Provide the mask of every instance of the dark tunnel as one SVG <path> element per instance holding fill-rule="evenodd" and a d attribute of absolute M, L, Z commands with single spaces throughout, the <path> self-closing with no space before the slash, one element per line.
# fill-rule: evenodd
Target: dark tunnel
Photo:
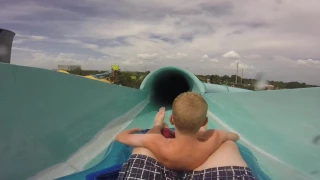
<path fill-rule="evenodd" d="M 174 99 L 180 94 L 184 92 L 191 91 L 191 87 L 189 82 L 186 76 L 182 73 L 178 71 L 167 71 L 164 73 L 158 74 L 153 81 L 151 87 L 151 102 L 157 105 L 158 106 L 163 106 L 170 107 L 172 104 Z"/>

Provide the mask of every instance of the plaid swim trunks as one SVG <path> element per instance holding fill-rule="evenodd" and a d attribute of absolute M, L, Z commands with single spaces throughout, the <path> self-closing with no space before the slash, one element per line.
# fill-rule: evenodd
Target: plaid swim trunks
<path fill-rule="evenodd" d="M 208 180 L 256 180 L 252 173 L 250 169 L 246 167 L 233 166 L 219 167 L 215 168 L 211 168 L 200 171 L 178 172 L 169 169 L 156 160 L 152 158 L 145 155 L 133 154 L 126 163 L 124 163 L 119 173 L 118 180 L 150 180 L 148 179 L 155 180 L 198 180 L 196 179 L 203 180 L 203 179 Z"/>

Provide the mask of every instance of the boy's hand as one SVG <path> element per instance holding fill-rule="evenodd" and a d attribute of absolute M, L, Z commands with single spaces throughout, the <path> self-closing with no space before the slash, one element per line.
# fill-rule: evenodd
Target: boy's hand
<path fill-rule="evenodd" d="M 158 126 L 162 128 L 161 129 L 163 128 L 164 124 L 165 112 L 165 108 L 163 107 L 161 108 L 160 108 L 158 113 L 156 114 L 155 119 L 154 126 Z"/>
<path fill-rule="evenodd" d="M 240 138 L 238 134 L 232 132 L 228 132 L 228 139 L 235 142 L 239 140 Z"/>

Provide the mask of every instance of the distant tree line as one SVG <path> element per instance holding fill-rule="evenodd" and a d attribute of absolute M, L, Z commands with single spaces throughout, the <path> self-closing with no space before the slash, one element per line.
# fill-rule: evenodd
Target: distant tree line
<path fill-rule="evenodd" d="M 236 79 L 236 75 L 232 75 L 230 76 L 226 75 L 222 76 L 216 75 L 196 75 L 200 80 L 204 82 L 208 82 L 208 81 L 213 84 L 223 84 L 247 89 L 254 90 L 254 86 L 258 80 L 249 78 L 250 79 L 244 78 L 242 80 L 240 76 L 237 77 L 237 84 L 235 83 Z M 292 82 L 274 81 L 268 81 L 268 84 L 273 85 L 275 89 L 292 89 L 299 88 L 318 87 L 314 85 L 309 85 L 305 83 L 295 82 L 297 81 Z"/>
<path fill-rule="evenodd" d="M 137 72 L 123 71 L 118 74 L 118 82 L 115 82 L 115 83 L 120 85 L 129 87 L 139 89 L 141 84 L 145 77 L 147 75 L 151 72 L 150 71 L 142 72 Z M 83 76 L 99 74 L 106 72 L 107 71 L 89 70 L 83 70 L 79 68 L 76 69 L 68 71 L 71 75 L 72 74 Z"/>
<path fill-rule="evenodd" d="M 90 70 L 83 70 L 79 68 L 76 68 L 76 69 L 68 71 L 69 73 L 82 76 L 92 75 L 96 74 L 100 74 L 106 72 L 106 71 Z"/>
<path fill-rule="evenodd" d="M 195 75 L 199 78 L 198 79 L 206 83 L 219 84 L 225 84 L 225 85 L 237 87 L 251 90 L 255 90 L 254 86 L 257 80 L 256 79 L 246 78 L 241 79 L 240 75 L 237 78 L 237 84 L 235 83 L 236 79 L 236 75 L 232 75 L 230 76 L 226 75 L 222 76 L 216 75 Z M 133 88 L 139 89 L 141 84 L 144 79 L 150 72 L 150 71 L 143 72 L 133 71 L 122 71 L 119 75 L 117 84 Z M 296 82 L 296 81 L 292 82 L 274 81 L 268 81 L 268 84 L 273 85 L 275 89 L 290 89 L 299 88 L 318 87 L 314 85 L 309 85 L 305 83 Z M 83 76 L 90 75 L 98 74 L 106 72 L 107 71 L 87 70 L 82 70 L 78 68 L 78 69 L 73 70 L 69 71 L 69 73 Z"/>
<path fill-rule="evenodd" d="M 151 71 L 141 72 L 136 72 L 124 71 L 126 72 L 121 72 L 121 74 L 119 76 L 119 80 L 118 84 L 129 87 L 139 89 L 141 84 L 144 79 L 150 72 Z"/>

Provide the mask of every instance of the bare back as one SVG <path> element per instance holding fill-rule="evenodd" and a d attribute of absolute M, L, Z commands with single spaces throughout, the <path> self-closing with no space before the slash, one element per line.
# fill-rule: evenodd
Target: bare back
<path fill-rule="evenodd" d="M 214 130 L 209 130 L 205 132 L 203 137 L 196 139 L 183 139 L 185 140 L 177 139 L 168 139 L 164 146 L 167 148 L 162 148 L 162 152 L 158 154 L 155 151 L 155 156 L 164 156 L 161 158 L 159 158 L 159 161 L 169 168 L 179 170 L 192 170 L 203 164 L 214 151 L 216 151 L 223 142 L 227 141 L 227 133 L 222 131 Z M 167 159 L 162 162 L 161 159 Z"/>

